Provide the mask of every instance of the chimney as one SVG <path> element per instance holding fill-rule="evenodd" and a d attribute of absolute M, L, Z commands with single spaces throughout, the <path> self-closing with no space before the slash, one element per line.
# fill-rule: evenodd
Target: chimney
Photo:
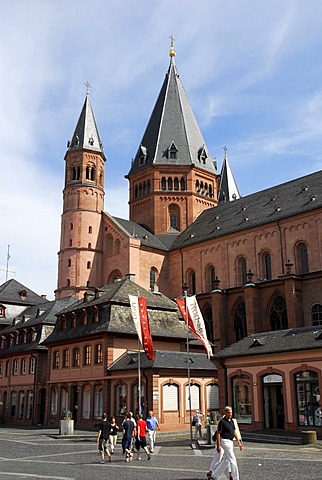
<path fill-rule="evenodd" d="M 41 297 L 42 298 L 47 299 L 47 295 L 46 294 L 42 294 Z"/>
<path fill-rule="evenodd" d="M 125 276 L 127 279 L 133 282 L 135 281 L 135 274 L 129 273 L 128 272 Z"/>

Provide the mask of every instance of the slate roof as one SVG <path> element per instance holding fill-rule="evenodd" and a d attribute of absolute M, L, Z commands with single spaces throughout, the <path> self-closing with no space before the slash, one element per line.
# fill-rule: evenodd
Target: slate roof
<path fill-rule="evenodd" d="M 312 326 L 306 327 L 259 333 L 251 335 L 225 348 L 216 354 L 214 357 L 219 359 L 224 358 L 231 358 L 249 356 L 296 351 L 318 349 L 322 349 L 322 326 Z"/>
<path fill-rule="evenodd" d="M 322 170 L 315 173 L 269 188 L 233 201 L 224 203 L 212 208 L 203 211 L 187 229 L 178 236 L 171 249 L 176 249 L 225 236 L 232 233 L 241 232 L 254 227 L 275 222 L 300 214 L 306 214 L 322 207 Z"/>
<path fill-rule="evenodd" d="M 100 138 L 94 115 L 90 101 L 88 93 L 87 93 L 83 107 L 75 129 L 74 133 L 70 142 L 68 142 L 67 149 L 72 151 L 85 149 L 88 150 L 101 153 L 105 160 L 105 157 L 103 149 L 103 145 Z"/>
<path fill-rule="evenodd" d="M 112 217 L 115 223 L 129 236 L 136 238 L 140 240 L 142 245 L 151 248 L 164 251 L 168 251 L 176 239 L 179 234 L 175 234 L 161 235 L 157 236 L 152 233 L 148 230 L 139 224 L 135 222 L 117 217 Z"/>
<path fill-rule="evenodd" d="M 133 161 L 128 175 L 141 170 L 141 169 L 153 164 L 166 165 L 190 165 L 194 164 L 204 170 L 216 173 L 216 169 L 207 149 L 205 142 L 193 113 L 191 107 L 174 62 L 174 57 L 171 57 L 170 64 L 158 97 L 136 155 Z M 169 158 L 168 151 L 173 144 L 177 151 L 176 158 Z M 200 153 L 203 148 L 205 153 L 204 162 L 200 160 Z M 139 160 L 145 155 L 144 163 Z"/>
<path fill-rule="evenodd" d="M 10 346 L 1 350 L 0 355 L 5 355 L 19 353 L 32 350 L 45 348 L 39 344 L 48 337 L 52 332 L 57 320 L 56 314 L 68 305 L 75 302 L 75 297 L 66 297 L 58 300 L 48 301 L 39 305 L 29 307 L 24 310 L 23 313 L 16 317 L 13 324 L 1 330 L 0 335 L 3 337 L 9 337 L 11 333 L 14 333 L 31 328 L 38 332 L 37 337 L 34 341 L 26 343 Z"/>
<path fill-rule="evenodd" d="M 140 365 L 141 369 L 150 368 L 187 370 L 188 364 L 188 356 L 186 352 L 155 350 L 155 360 L 149 360 L 146 356 L 144 352 L 140 352 Z M 108 367 L 107 371 L 131 370 L 138 369 L 138 352 L 131 351 L 127 351 L 116 360 Z M 189 352 L 190 369 L 194 370 L 211 371 L 217 370 L 216 364 L 210 360 L 207 359 L 207 355 L 203 353 L 193 353 Z"/>
<path fill-rule="evenodd" d="M 129 300 L 129 294 L 137 296 L 138 294 L 146 298 L 150 323 L 151 334 L 155 337 L 178 338 L 186 339 L 186 331 L 184 323 L 180 319 L 180 315 L 176 303 L 160 293 L 153 293 L 141 287 L 137 284 L 127 278 L 117 281 L 112 284 L 106 285 L 99 290 L 99 298 L 95 298 L 95 295 L 87 294 L 87 300 L 81 299 L 59 313 L 67 317 L 70 312 L 78 313 L 85 308 L 89 313 L 93 307 L 97 307 L 99 320 L 96 322 L 89 321 L 85 326 L 79 320 L 74 328 L 67 328 L 62 330 L 57 323 L 54 333 L 44 342 L 47 344 L 84 337 L 109 333 L 128 335 L 137 335 L 132 318 Z"/>
<path fill-rule="evenodd" d="M 0 303 L 2 304 L 4 303 L 16 305 L 27 305 L 25 306 L 35 305 L 47 302 L 47 300 L 14 279 L 10 279 L 4 283 L 0 286 Z M 26 290 L 27 295 L 25 299 L 22 298 L 20 294 L 22 290 Z"/>

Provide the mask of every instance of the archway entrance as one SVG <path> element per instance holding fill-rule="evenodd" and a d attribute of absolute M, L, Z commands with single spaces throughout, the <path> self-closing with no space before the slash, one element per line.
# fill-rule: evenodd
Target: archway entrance
<path fill-rule="evenodd" d="M 263 387 L 264 409 L 264 429 L 284 429 L 284 406 L 283 387 L 282 376 L 277 374 L 271 374 L 263 377 Z"/>

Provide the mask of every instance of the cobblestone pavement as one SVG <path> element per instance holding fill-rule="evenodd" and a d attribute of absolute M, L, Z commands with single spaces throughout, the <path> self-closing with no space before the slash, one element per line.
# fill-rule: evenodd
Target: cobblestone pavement
<path fill-rule="evenodd" d="M 107 478 L 119 480 L 145 480 L 149 479 L 180 480 L 205 480 L 213 452 L 212 449 L 197 450 L 191 449 L 187 440 L 159 443 L 150 461 L 142 453 L 142 461 L 135 460 L 129 463 L 124 462 L 119 444 L 111 462 L 104 465 L 99 464 L 99 457 L 95 440 L 95 435 L 76 441 L 72 439 L 54 438 L 45 430 L 30 431 L 1 427 L 0 432 L 0 480 L 48 479 L 55 480 L 101 480 Z M 277 445 L 245 443 L 243 452 L 236 450 L 241 480 L 322 480 L 322 445 L 320 441 L 316 446 L 288 445 Z"/>

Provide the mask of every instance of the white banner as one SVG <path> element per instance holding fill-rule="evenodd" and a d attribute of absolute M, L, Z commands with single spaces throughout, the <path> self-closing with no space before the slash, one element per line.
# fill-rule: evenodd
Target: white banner
<path fill-rule="evenodd" d="M 191 296 L 186 298 L 186 302 L 189 316 L 192 324 L 188 324 L 190 329 L 200 340 L 203 344 L 207 352 L 207 356 L 209 359 L 212 355 L 212 348 L 208 340 L 205 327 L 204 320 L 197 301 L 196 296 Z"/>
<path fill-rule="evenodd" d="M 143 345 L 142 339 L 142 335 L 140 319 L 140 315 L 138 298 L 137 296 L 129 295 L 131 309 L 133 321 L 139 338 L 141 345 Z"/>

